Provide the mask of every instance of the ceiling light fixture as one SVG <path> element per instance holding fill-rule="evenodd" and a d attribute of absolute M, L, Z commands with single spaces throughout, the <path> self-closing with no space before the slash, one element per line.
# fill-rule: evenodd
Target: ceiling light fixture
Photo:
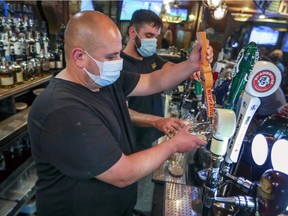
<path fill-rule="evenodd" d="M 213 11 L 212 12 L 212 16 L 215 20 L 219 20 L 223 19 L 226 14 L 227 10 L 226 9 L 227 7 L 225 3 L 219 6 Z"/>
<path fill-rule="evenodd" d="M 253 15 L 244 13 L 240 12 L 242 13 L 231 13 L 231 14 L 233 17 L 235 21 L 243 22 L 247 21 L 250 17 L 253 17 L 251 16 Z"/>
<path fill-rule="evenodd" d="M 189 17 L 189 21 L 195 21 L 196 20 L 196 16 L 194 14 L 190 14 Z"/>
<path fill-rule="evenodd" d="M 209 8 L 210 9 L 216 9 L 217 7 L 221 5 L 223 0 L 205 0 L 207 1 L 203 0 L 202 1 L 204 5 L 205 6 Z"/>
<path fill-rule="evenodd" d="M 263 14 L 261 14 L 260 16 L 259 14 L 259 19 L 265 19 L 267 17 Z"/>
<path fill-rule="evenodd" d="M 179 16 L 173 16 L 165 15 L 164 17 L 163 15 L 162 21 L 164 22 L 177 23 L 181 23 L 183 20 L 184 19 Z"/>

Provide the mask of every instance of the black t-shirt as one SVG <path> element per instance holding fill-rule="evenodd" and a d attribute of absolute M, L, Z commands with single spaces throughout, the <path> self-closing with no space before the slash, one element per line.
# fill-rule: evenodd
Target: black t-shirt
<path fill-rule="evenodd" d="M 37 216 L 86 216 L 105 215 L 110 216 L 129 215 L 136 201 L 137 191 L 137 183 L 123 188 L 118 188 L 98 180 L 94 177 L 107 170 L 115 164 L 120 158 L 122 153 L 128 155 L 135 151 L 135 139 L 125 99 L 128 94 L 135 88 L 140 76 L 135 74 L 122 71 L 119 79 L 112 85 L 101 88 L 99 92 L 93 92 L 81 85 L 52 77 L 48 86 L 35 100 L 30 111 L 28 119 L 28 127 L 31 141 L 32 155 L 36 163 L 38 178 L 36 185 Z"/>
<path fill-rule="evenodd" d="M 145 57 L 141 60 L 136 59 L 128 55 L 121 51 L 121 56 L 123 59 L 123 69 L 129 71 L 144 74 L 150 73 L 154 71 L 162 68 L 167 61 L 163 59 L 156 54 L 155 54 L 150 57 Z M 146 96 L 130 97 L 128 99 L 128 105 L 131 109 L 141 113 L 150 114 L 158 116 L 164 116 L 161 93 L 157 93 L 150 95 Z M 152 142 L 164 134 L 156 129 L 151 127 L 146 128 L 142 127 L 134 126 L 135 131 L 136 135 L 137 145 L 137 151 L 145 149 L 151 147 Z"/>

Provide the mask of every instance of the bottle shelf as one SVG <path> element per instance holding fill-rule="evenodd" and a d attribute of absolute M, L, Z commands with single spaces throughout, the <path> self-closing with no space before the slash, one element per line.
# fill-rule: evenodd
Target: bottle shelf
<path fill-rule="evenodd" d="M 27 121 L 28 115 L 30 108 L 26 108 L 26 109 L 0 122 L 0 149 L 4 144 L 9 143 L 13 138 L 18 137 L 16 134 L 20 135 L 19 134 L 26 131 L 27 129 Z"/>
<path fill-rule="evenodd" d="M 22 84 L 16 85 L 13 87 L 5 89 L 6 88 L 0 88 L 0 100 L 4 99 L 6 98 L 17 94 L 30 89 L 37 86 L 49 81 L 51 74 L 44 74 L 43 76 L 35 79 L 36 80 L 30 81 L 24 81 L 24 83 Z"/>

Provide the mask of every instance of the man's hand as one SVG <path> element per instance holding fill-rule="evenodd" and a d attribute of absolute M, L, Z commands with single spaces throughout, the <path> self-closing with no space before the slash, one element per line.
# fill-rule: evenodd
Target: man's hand
<path fill-rule="evenodd" d="M 178 118 L 174 118 L 170 117 L 168 118 L 160 118 L 153 123 L 154 127 L 160 131 L 164 132 L 170 139 L 178 130 L 179 130 L 185 125 L 184 121 Z"/>
<path fill-rule="evenodd" d="M 184 153 L 190 151 L 200 148 L 202 146 L 206 145 L 207 143 L 206 141 L 198 137 L 196 136 L 198 135 L 192 135 L 189 133 L 189 129 L 190 129 L 189 125 L 185 125 L 184 127 L 179 130 L 175 136 L 171 138 L 171 141 L 173 141 L 175 145 L 176 149 L 176 151 L 180 153 Z"/>
<path fill-rule="evenodd" d="M 200 70 L 202 54 L 201 56 L 201 49 L 202 47 L 200 43 L 197 43 L 194 47 L 191 53 L 190 54 L 188 59 L 191 64 L 195 69 L 195 71 L 199 71 Z M 208 43 L 207 50 L 207 59 L 209 63 L 212 63 L 213 59 L 213 49 L 209 44 L 209 40 L 207 40 L 207 45 Z"/>
<path fill-rule="evenodd" d="M 287 103 L 283 105 L 277 109 L 277 110 L 279 114 L 288 116 L 288 103 Z"/>

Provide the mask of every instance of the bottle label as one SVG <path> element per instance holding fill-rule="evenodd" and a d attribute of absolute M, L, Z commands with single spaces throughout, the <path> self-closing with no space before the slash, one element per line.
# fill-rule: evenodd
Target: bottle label
<path fill-rule="evenodd" d="M 4 86 L 8 86 L 13 85 L 14 81 L 13 83 L 13 76 L 11 77 L 1 77 L 1 85 Z"/>
<path fill-rule="evenodd" d="M 63 64 L 62 61 L 56 61 L 56 68 L 59 69 L 63 68 Z"/>
<path fill-rule="evenodd" d="M 50 70 L 50 65 L 49 67 L 50 63 L 49 61 L 43 61 L 42 64 L 42 69 L 45 73 L 46 72 Z"/>
<path fill-rule="evenodd" d="M 55 61 L 50 61 L 49 64 L 50 69 L 55 69 Z"/>
<path fill-rule="evenodd" d="M 14 54 L 17 55 L 21 55 L 22 54 L 22 50 L 21 43 L 19 42 L 15 42 L 14 45 Z"/>
<path fill-rule="evenodd" d="M 23 82 L 23 71 L 18 71 L 20 72 L 16 72 L 16 82 L 18 83 Z"/>
<path fill-rule="evenodd" d="M 35 46 L 36 50 L 36 54 L 39 55 L 40 55 L 41 51 L 40 43 L 38 42 L 36 42 Z"/>

